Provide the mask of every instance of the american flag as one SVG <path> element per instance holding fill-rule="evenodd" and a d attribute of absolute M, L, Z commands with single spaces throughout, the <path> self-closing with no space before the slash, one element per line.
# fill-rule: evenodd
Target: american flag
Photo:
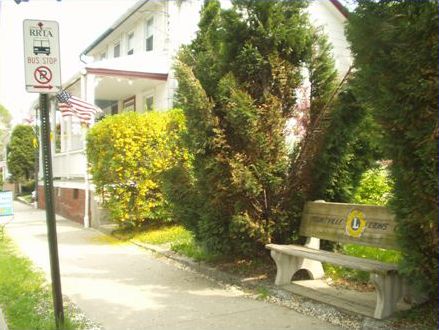
<path fill-rule="evenodd" d="M 72 95 L 65 90 L 63 90 L 57 94 L 58 103 L 58 107 L 63 117 L 71 116 L 75 116 L 79 118 L 81 122 L 86 123 L 90 123 L 91 119 L 97 113 L 102 111 L 99 107 L 84 101 Z"/>

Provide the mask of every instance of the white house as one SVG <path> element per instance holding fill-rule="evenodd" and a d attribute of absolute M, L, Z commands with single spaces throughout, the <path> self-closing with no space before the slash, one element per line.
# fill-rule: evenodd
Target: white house
<path fill-rule="evenodd" d="M 83 69 L 62 85 L 72 94 L 97 105 L 108 115 L 129 111 L 143 112 L 152 110 L 161 111 L 171 108 L 177 84 L 172 71 L 172 60 L 180 46 L 190 42 L 195 36 L 203 0 L 156 0 L 152 1 L 141 0 L 134 5 L 88 47 L 80 55 L 85 64 Z M 99 211 L 95 203 L 94 188 L 87 176 L 84 139 L 86 133 L 76 118 L 69 117 L 63 118 L 57 110 L 54 98 L 51 102 L 53 166 L 56 213 L 88 226 L 99 224 Z M 352 62 L 344 32 L 345 15 L 338 0 L 315 0 L 310 4 L 309 11 L 312 23 L 318 26 L 322 26 L 334 48 L 334 55 L 340 76 L 344 75 Z M 44 208 L 43 183 L 39 182 L 39 207 Z"/>

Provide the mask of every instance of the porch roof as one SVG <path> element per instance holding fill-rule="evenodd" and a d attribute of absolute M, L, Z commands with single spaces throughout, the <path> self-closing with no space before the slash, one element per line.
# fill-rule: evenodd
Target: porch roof
<path fill-rule="evenodd" d="M 167 80 L 169 69 L 170 71 L 170 62 L 169 57 L 165 54 L 153 54 L 142 52 L 143 53 L 133 54 L 133 55 L 97 61 L 86 65 L 85 70 L 89 73 L 101 76 L 118 76 L 123 77 L 144 78 L 156 80 Z"/>

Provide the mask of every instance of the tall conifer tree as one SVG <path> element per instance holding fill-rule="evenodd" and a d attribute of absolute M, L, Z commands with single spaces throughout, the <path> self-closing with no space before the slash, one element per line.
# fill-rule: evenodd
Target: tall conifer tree
<path fill-rule="evenodd" d="M 199 33 L 193 43 L 180 52 L 176 73 L 179 83 L 176 103 L 186 112 L 188 129 L 186 141 L 194 155 L 193 169 L 175 169 L 169 175 L 180 183 L 180 188 L 172 188 L 171 199 L 183 221 L 194 229 L 198 238 L 212 251 L 250 253 L 272 240 L 283 241 L 290 239 L 298 224 L 285 206 L 290 159 L 286 142 L 286 125 L 297 113 L 296 91 L 304 82 L 303 72 L 313 63 L 310 73 L 314 87 L 313 94 L 314 113 L 318 112 L 327 101 L 335 76 L 332 61 L 317 64 L 317 57 L 329 55 L 327 42 L 315 33 L 305 13 L 307 1 L 274 1 L 234 0 L 231 10 L 222 10 L 218 1 L 207 1 L 202 12 Z"/>
<path fill-rule="evenodd" d="M 372 109 L 373 116 L 382 127 L 384 132 L 384 146 L 392 160 L 391 172 L 395 183 L 393 202 L 391 202 L 398 224 L 396 229 L 404 256 L 402 268 L 408 279 L 436 297 L 438 281 L 438 132 L 438 1 L 421 1 L 403 0 L 381 1 L 362 0 L 349 20 L 348 37 L 351 43 L 357 69 L 356 80 L 361 101 Z"/>

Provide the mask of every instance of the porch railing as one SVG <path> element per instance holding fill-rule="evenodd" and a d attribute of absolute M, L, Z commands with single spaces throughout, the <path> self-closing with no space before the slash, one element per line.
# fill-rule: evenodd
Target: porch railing
<path fill-rule="evenodd" d="M 53 160 L 53 178 L 84 178 L 86 171 L 86 164 L 85 149 L 78 150 L 69 152 L 58 153 L 54 155 Z"/>

